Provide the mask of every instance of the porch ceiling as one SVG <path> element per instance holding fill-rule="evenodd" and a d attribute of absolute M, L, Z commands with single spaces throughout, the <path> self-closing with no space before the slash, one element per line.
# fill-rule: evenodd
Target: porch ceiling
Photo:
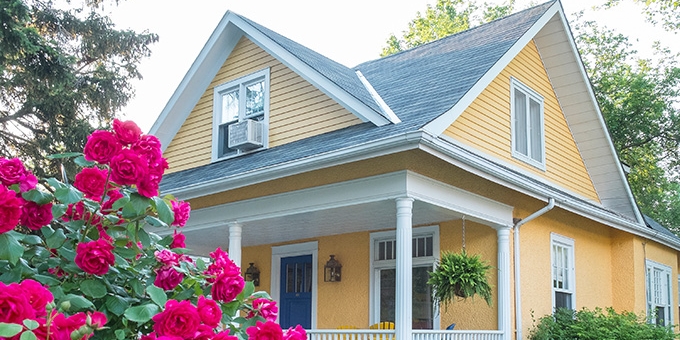
<path fill-rule="evenodd" d="M 287 242 L 355 232 L 394 229 L 396 225 L 396 198 L 409 196 L 415 199 L 413 206 L 413 225 L 429 225 L 460 218 L 464 215 L 470 220 L 492 226 L 512 224 L 512 207 L 485 198 L 407 171 L 399 172 L 250 200 L 231 203 L 193 211 L 191 218 L 184 230 L 187 246 L 197 255 L 206 255 L 218 247 L 227 248 L 229 237 L 229 224 L 238 223 L 242 225 L 242 246 L 248 246 Z"/>

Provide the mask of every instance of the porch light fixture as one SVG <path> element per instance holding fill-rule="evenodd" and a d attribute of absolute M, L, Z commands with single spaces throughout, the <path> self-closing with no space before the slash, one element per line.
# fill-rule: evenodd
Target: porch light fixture
<path fill-rule="evenodd" d="M 252 281 L 254 286 L 259 286 L 260 280 L 260 272 L 258 268 L 254 266 L 254 263 L 248 263 L 251 265 L 246 269 L 245 273 L 245 277 L 246 281 Z"/>
<path fill-rule="evenodd" d="M 341 271 L 342 265 L 335 259 L 335 255 L 330 255 L 330 259 L 327 262 L 324 267 L 324 282 L 337 282 L 341 281 Z"/>

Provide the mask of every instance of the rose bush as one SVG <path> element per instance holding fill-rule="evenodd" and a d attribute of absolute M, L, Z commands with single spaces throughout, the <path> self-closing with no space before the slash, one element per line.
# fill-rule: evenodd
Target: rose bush
<path fill-rule="evenodd" d="M 255 292 L 253 283 L 244 281 L 239 267 L 219 248 L 212 252 L 208 261 L 188 255 L 183 234 L 176 229 L 162 237 L 150 231 L 151 228 L 182 228 L 190 217 L 190 203 L 180 201 L 171 196 L 158 197 L 158 187 L 168 163 L 162 156 L 160 142 L 155 136 L 144 135 L 134 122 L 114 120 L 112 130 L 97 130 L 90 135 L 82 153 L 71 153 L 52 156 L 73 161 L 82 168 L 72 185 L 54 178 L 37 179 L 19 159 L 0 158 L 0 304 L 0 339 L 40 340 L 85 339 L 227 340 L 248 339 L 301 340 L 307 337 L 300 326 L 283 331 L 276 322 L 278 308 L 265 292 Z"/>

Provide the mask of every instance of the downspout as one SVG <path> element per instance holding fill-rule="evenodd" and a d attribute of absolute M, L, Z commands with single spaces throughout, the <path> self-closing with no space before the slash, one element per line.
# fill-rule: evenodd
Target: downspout
<path fill-rule="evenodd" d="M 522 340 L 522 325 L 521 302 L 520 267 L 520 227 L 530 221 L 546 213 L 554 208 L 555 202 L 554 198 L 549 198 L 548 205 L 544 207 L 525 218 L 514 223 L 514 235 L 513 239 L 514 243 L 514 274 L 515 278 L 514 282 L 515 290 L 515 308 L 516 330 L 516 340 Z"/>

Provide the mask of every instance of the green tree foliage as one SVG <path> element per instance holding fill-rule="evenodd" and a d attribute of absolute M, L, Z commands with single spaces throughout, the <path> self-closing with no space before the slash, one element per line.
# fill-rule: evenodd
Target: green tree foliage
<path fill-rule="evenodd" d="M 485 3 L 480 7 L 475 1 L 457 0 L 438 0 L 435 6 L 428 5 L 424 14 L 418 12 L 415 19 L 408 24 L 408 30 L 404 31 L 402 38 L 398 38 L 393 34 L 387 39 L 387 46 L 382 49 L 381 56 L 386 56 L 430 42 L 468 29 L 474 26 L 506 16 L 513 11 L 515 0 L 511 0 L 501 5 L 496 5 Z"/>
<path fill-rule="evenodd" d="M 110 19 L 101 13 L 102 0 L 90 0 L 78 8 L 61 8 L 67 4 L 41 0 L 0 0 L 0 154 L 6 157 L 19 157 L 31 163 L 38 176 L 58 174 L 58 160 L 45 160 L 43 156 L 76 149 L 85 143 L 86 137 L 95 127 L 109 124 L 114 116 L 134 94 L 130 81 L 135 78 L 141 78 L 137 66 L 141 59 L 150 55 L 149 45 L 158 40 L 158 35 L 117 29 Z"/>
<path fill-rule="evenodd" d="M 633 0 L 635 3 L 644 5 L 643 10 L 647 21 L 656 25 L 661 24 L 666 30 L 673 31 L 680 31 L 680 0 Z M 622 0 L 608 0 L 605 6 L 610 7 L 614 6 L 622 2 Z"/>
<path fill-rule="evenodd" d="M 587 71 L 591 80 L 595 94 L 609 129 L 613 142 L 621 160 L 631 168 L 628 177 L 634 195 L 642 211 L 677 232 L 680 225 L 680 186 L 677 181 L 680 174 L 680 70 L 678 56 L 656 43 L 654 47 L 655 55 L 653 60 L 639 57 L 626 37 L 609 29 L 601 28 L 594 22 L 584 22 L 575 24 L 576 39 Z"/>

